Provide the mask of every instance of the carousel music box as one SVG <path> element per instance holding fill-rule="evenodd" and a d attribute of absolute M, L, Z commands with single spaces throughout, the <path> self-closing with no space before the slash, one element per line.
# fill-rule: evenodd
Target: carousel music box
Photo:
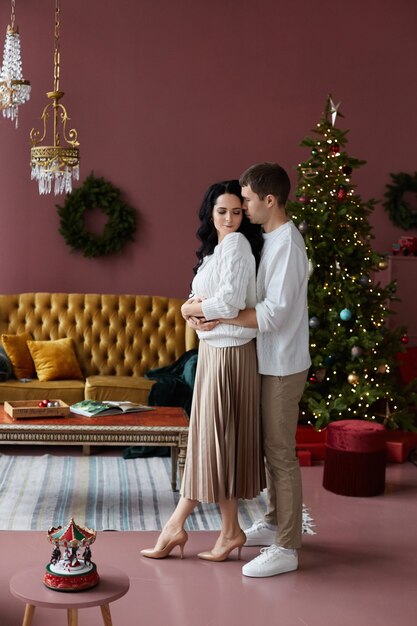
<path fill-rule="evenodd" d="M 47 587 L 58 591 L 80 591 L 92 588 L 98 584 L 99 578 L 95 564 L 91 560 L 92 555 L 90 546 L 96 540 L 96 531 L 78 526 L 72 518 L 65 527 L 60 526 L 50 528 L 47 533 L 49 541 L 54 547 L 50 561 L 46 566 L 46 570 L 43 581 Z"/>

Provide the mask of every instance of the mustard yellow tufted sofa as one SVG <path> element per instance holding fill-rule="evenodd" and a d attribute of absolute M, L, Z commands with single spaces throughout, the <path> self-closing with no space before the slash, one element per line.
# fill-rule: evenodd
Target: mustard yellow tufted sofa
<path fill-rule="evenodd" d="M 135 402 L 146 403 L 153 382 L 143 377 L 149 369 L 170 365 L 187 350 L 197 347 L 197 336 L 184 322 L 180 310 L 183 300 L 158 296 L 48 293 L 25 293 L 14 295 L 0 295 L 0 335 L 29 332 L 34 340 L 41 341 L 72 338 L 84 380 L 54 380 L 42 382 L 35 378 L 25 383 L 13 378 L 0 383 L 0 402 L 46 398 L 60 399 L 69 404 L 85 399 L 106 400 L 129 400 Z"/>

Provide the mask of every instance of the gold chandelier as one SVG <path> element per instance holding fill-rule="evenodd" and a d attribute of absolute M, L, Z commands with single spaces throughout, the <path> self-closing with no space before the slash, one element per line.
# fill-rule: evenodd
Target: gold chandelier
<path fill-rule="evenodd" d="M 33 128 L 30 133 L 30 139 L 32 144 L 31 153 L 31 178 L 38 181 L 39 194 L 51 193 L 53 181 L 55 195 L 62 193 L 70 193 L 72 189 L 72 180 L 79 180 L 79 145 L 77 132 L 74 128 L 67 132 L 67 123 L 70 119 L 66 109 L 60 102 L 64 94 L 59 88 L 60 70 L 60 0 L 56 0 L 55 5 L 54 54 L 54 90 L 47 93 L 47 97 L 52 101 L 45 106 L 41 118 L 43 122 L 43 132 L 42 137 L 40 131 Z M 47 139 L 47 121 L 52 115 L 52 121 L 53 145 L 41 145 Z M 61 134 L 58 127 L 61 126 Z"/>
<path fill-rule="evenodd" d="M 0 69 L 0 108 L 3 112 L 3 116 L 10 119 L 15 122 L 15 127 L 18 128 L 18 111 L 19 105 L 23 104 L 29 100 L 30 96 L 30 82 L 23 79 L 22 64 L 21 59 L 19 30 L 15 23 L 15 0 L 11 1 L 11 23 L 7 27 L 3 58 L 3 63 Z"/>

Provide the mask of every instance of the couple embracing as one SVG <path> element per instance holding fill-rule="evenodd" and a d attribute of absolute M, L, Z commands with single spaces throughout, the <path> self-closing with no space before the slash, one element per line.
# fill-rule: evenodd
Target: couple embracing
<path fill-rule="evenodd" d="M 182 306 L 182 315 L 197 332 L 200 340 L 199 354 L 191 412 L 187 454 L 180 499 L 174 512 L 164 526 L 153 549 L 142 550 L 142 556 L 161 559 L 178 546 L 182 558 L 187 538 L 184 523 L 199 502 L 219 503 L 222 522 L 221 531 L 213 549 L 197 555 L 202 559 L 217 562 L 225 561 L 235 549 L 240 557 L 243 546 L 264 546 L 259 556 L 243 565 L 242 574 L 252 577 L 267 577 L 296 570 L 298 566 L 297 550 L 301 547 L 302 521 L 302 496 L 301 475 L 295 447 L 299 402 L 303 392 L 310 363 L 307 299 L 308 262 L 303 238 L 287 214 L 285 208 L 290 190 L 290 180 L 284 169 L 276 163 L 259 163 L 246 170 L 239 179 L 217 183 L 207 190 L 199 212 L 200 224 L 197 234 L 201 242 L 190 299 Z M 265 486 L 266 479 L 268 505 L 265 517 L 243 532 L 238 522 L 238 498 L 255 498 Z"/>

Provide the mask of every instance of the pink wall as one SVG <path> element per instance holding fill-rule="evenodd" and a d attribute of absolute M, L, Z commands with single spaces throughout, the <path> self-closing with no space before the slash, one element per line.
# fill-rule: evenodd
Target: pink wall
<path fill-rule="evenodd" d="M 72 253 L 59 233 L 59 221 L 55 208 L 63 197 L 39 196 L 29 172 L 29 130 L 38 123 L 47 100 L 44 92 L 52 90 L 54 0 L 17 0 L 16 13 L 21 35 L 24 75 L 32 82 L 32 99 L 21 108 L 18 132 L 9 120 L 0 119 L 0 228 L 0 292 L 7 293 L 26 291 L 61 291 L 158 294 L 182 297 L 187 295 L 196 244 L 197 208 L 206 186 L 219 178 L 237 177 L 246 166 L 261 160 L 277 160 L 288 169 L 295 184 L 295 165 L 309 155 L 297 145 L 319 120 L 329 91 L 345 115 L 338 125 L 350 129 L 348 151 L 368 162 L 354 178 L 363 199 L 382 198 L 391 172 L 417 170 L 417 89 L 415 79 L 417 5 L 414 0 L 293 1 L 275 0 L 151 0 L 61 0 L 61 87 L 66 93 L 63 99 L 80 139 L 82 181 L 92 170 L 121 189 L 127 201 L 138 210 L 138 228 L 135 242 L 127 245 L 121 254 L 91 259 Z M 372 217 L 376 235 L 375 248 L 386 253 L 401 232 L 393 227 L 380 204 Z M 0 4 L 0 30 L 2 42 L 11 13 L 7 1 Z"/>

